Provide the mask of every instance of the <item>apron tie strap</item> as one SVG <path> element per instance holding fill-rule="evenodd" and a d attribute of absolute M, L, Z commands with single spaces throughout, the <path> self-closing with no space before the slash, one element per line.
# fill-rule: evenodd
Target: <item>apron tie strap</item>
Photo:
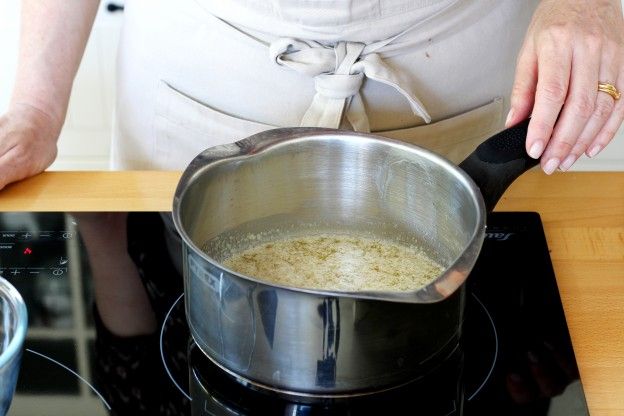
<path fill-rule="evenodd" d="M 299 126 L 310 126 L 339 128 L 344 113 L 355 131 L 369 132 L 370 128 L 363 101 L 360 94 L 362 82 L 366 78 L 388 85 L 396 90 L 407 99 L 413 112 L 428 123 L 431 119 L 424 106 L 409 87 L 410 83 L 405 81 L 398 73 L 384 63 L 377 53 L 362 54 L 366 44 L 354 42 L 338 42 L 332 48 L 313 41 L 305 41 L 288 38 L 281 38 L 271 43 L 269 50 L 271 58 L 278 65 L 287 67 L 300 73 L 313 77 L 316 93 Z"/>

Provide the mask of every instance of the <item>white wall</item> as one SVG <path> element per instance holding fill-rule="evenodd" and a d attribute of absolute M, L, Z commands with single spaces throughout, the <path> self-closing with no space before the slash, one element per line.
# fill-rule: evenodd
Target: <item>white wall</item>
<path fill-rule="evenodd" d="M 59 156 L 51 168 L 59 170 L 69 170 L 108 169 L 115 83 L 115 62 L 117 47 L 123 16 L 122 12 L 109 13 L 105 8 L 109 1 L 102 0 L 79 70 L 75 79 L 66 120 L 59 142 Z M 116 0 L 114 4 L 123 4 L 123 1 Z"/>
<path fill-rule="evenodd" d="M 16 68 L 17 50 L 19 34 L 18 20 L 19 10 L 19 0 L 0 0 L 0 98 L 0 112 L 5 111 L 13 81 Z"/>
<path fill-rule="evenodd" d="M 59 156 L 51 169 L 67 170 L 106 169 L 109 156 L 114 86 L 114 63 L 122 13 L 110 13 L 103 10 L 108 2 L 103 0 L 98 16 L 74 85 L 67 120 L 59 141 Z M 4 111 L 10 93 L 16 62 L 18 31 L 19 0 L 0 0 L 0 87 L 0 112 Z M 618 136 L 601 154 L 592 159 L 583 156 L 574 166 L 572 170 L 624 170 L 624 129 L 620 129 Z M 114 2 L 123 4 L 123 0 Z"/>

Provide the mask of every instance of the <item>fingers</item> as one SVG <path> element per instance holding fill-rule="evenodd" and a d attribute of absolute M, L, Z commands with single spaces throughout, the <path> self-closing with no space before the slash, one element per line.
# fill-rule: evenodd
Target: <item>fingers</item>
<path fill-rule="evenodd" d="M 58 127 L 50 124 L 48 119 L 40 116 L 38 112 L 27 106 L 19 106 L 14 110 L 0 116 L 0 190 L 8 184 L 39 173 L 47 168 L 54 160 L 57 152 L 56 141 L 59 131 Z"/>
<path fill-rule="evenodd" d="M 510 127 L 529 117 L 533 108 L 537 79 L 537 61 L 535 53 L 533 49 L 530 45 L 525 45 L 519 55 L 511 98 L 511 107 L 505 123 L 506 128 Z"/>
<path fill-rule="evenodd" d="M 614 133 L 609 136 L 606 132 L 602 137 L 598 147 L 593 147 L 592 145 L 614 113 L 616 102 L 612 97 L 605 93 L 597 91 L 594 110 L 567 159 L 561 164 L 560 169 L 564 171 L 568 170 L 577 159 L 584 153 L 591 157 L 598 153 L 613 137 Z M 600 74 L 598 78 L 598 82 L 613 82 L 614 84 L 618 77 L 620 62 L 617 45 L 608 42 L 602 49 L 601 59 Z M 613 121 L 619 123 L 615 129 L 621 124 L 622 119 Z"/>
<path fill-rule="evenodd" d="M 541 166 L 546 174 L 551 174 L 563 164 L 571 166 L 575 162 L 577 157 L 572 152 L 578 139 L 594 113 L 597 97 L 597 89 L 601 60 L 601 49 L 599 41 L 587 37 L 583 42 L 577 42 L 573 52 L 569 86 L 566 100 L 557 120 L 551 137 L 541 159 Z M 595 123 L 602 121 L 604 125 L 605 118 L 600 119 L 594 118 Z"/>
<path fill-rule="evenodd" d="M 56 147 L 38 147 L 31 144 L 17 143 L 10 148 L 5 152 L 0 154 L 0 190 L 10 183 L 18 181 L 37 174 L 46 169 L 52 162 L 56 155 Z"/>
<path fill-rule="evenodd" d="M 561 164 L 560 168 L 564 171 L 568 170 L 579 157 L 588 150 L 590 145 L 606 123 L 613 111 L 614 107 L 614 100 L 609 96 L 605 94 L 597 94 L 596 101 L 595 110 L 566 160 Z"/>
<path fill-rule="evenodd" d="M 566 98 L 570 77 L 572 57 L 571 49 L 564 47 L 556 47 L 563 42 L 556 42 L 552 39 L 543 42 L 538 51 L 538 78 L 531 120 L 529 124 L 526 143 L 527 153 L 534 158 L 539 158 L 548 144 L 553 132 L 554 126 Z M 550 170 L 553 162 L 548 161 L 543 166 L 544 170 Z M 552 170 L 558 168 L 558 163 Z"/>
<path fill-rule="evenodd" d="M 2 189 L 8 184 L 20 180 L 27 176 L 19 165 L 20 156 L 16 146 L 14 146 L 4 153 L 0 158 L 0 189 Z"/>
<path fill-rule="evenodd" d="M 614 137 L 624 120 L 624 100 L 620 99 L 614 102 L 613 98 L 602 92 L 598 96 L 604 96 L 613 103 L 613 110 L 606 122 L 594 139 L 588 146 L 586 154 L 590 157 L 596 156 L 601 150 L 605 148 Z M 624 91 L 624 74 L 621 74 L 619 78 L 618 91 Z"/>

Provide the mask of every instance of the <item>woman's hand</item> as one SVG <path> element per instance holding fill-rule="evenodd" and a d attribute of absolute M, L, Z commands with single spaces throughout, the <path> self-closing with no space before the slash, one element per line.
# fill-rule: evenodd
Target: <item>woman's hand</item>
<path fill-rule="evenodd" d="M 624 92 L 624 24 L 620 0 L 542 0 L 535 12 L 518 59 L 515 80 L 511 98 L 511 109 L 506 122 L 507 127 L 531 116 L 526 143 L 527 152 L 534 158 L 541 157 L 541 166 L 545 173 L 551 174 L 558 168 L 565 171 L 584 153 L 590 157 L 596 156 L 612 139 L 624 119 L 624 99 L 616 100 L 608 94 L 597 90 L 599 82 L 613 84 L 619 91 Z"/>
<path fill-rule="evenodd" d="M 0 116 L 0 189 L 4 188 L 7 184 L 38 174 L 47 168 L 55 159 L 57 152 L 56 144 L 62 123 L 40 110 L 27 104 L 13 104 L 4 115 Z"/>

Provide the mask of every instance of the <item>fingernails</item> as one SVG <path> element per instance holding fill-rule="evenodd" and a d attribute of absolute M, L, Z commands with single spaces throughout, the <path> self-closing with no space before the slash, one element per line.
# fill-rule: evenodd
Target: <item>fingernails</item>
<path fill-rule="evenodd" d="M 559 167 L 559 169 L 565 172 L 566 171 L 574 164 L 577 158 L 575 157 L 577 156 L 570 154 L 572 155 L 568 155 L 564 161 L 563 161 Z"/>
<path fill-rule="evenodd" d="M 511 108 L 506 118 L 505 125 L 507 127 L 509 127 L 509 124 L 513 117 L 514 110 L 515 109 Z"/>
<path fill-rule="evenodd" d="M 529 156 L 530 156 L 535 159 L 539 158 L 541 155 L 544 149 L 544 144 L 542 141 L 538 140 L 531 146 L 528 152 Z"/>
<path fill-rule="evenodd" d="M 547 175 L 551 175 L 559 166 L 561 162 L 558 158 L 550 158 L 544 166 L 543 170 Z"/>
<path fill-rule="evenodd" d="M 541 156 L 543 151 L 544 151 L 544 144 L 545 143 L 540 140 L 539 140 L 534 143 L 533 144 L 529 150 L 529 156 L 530 156 L 534 159 L 536 159 Z"/>
<path fill-rule="evenodd" d="M 602 149 L 602 146 L 598 145 L 594 145 L 587 153 L 587 156 L 591 158 L 592 157 L 596 156 Z"/>

